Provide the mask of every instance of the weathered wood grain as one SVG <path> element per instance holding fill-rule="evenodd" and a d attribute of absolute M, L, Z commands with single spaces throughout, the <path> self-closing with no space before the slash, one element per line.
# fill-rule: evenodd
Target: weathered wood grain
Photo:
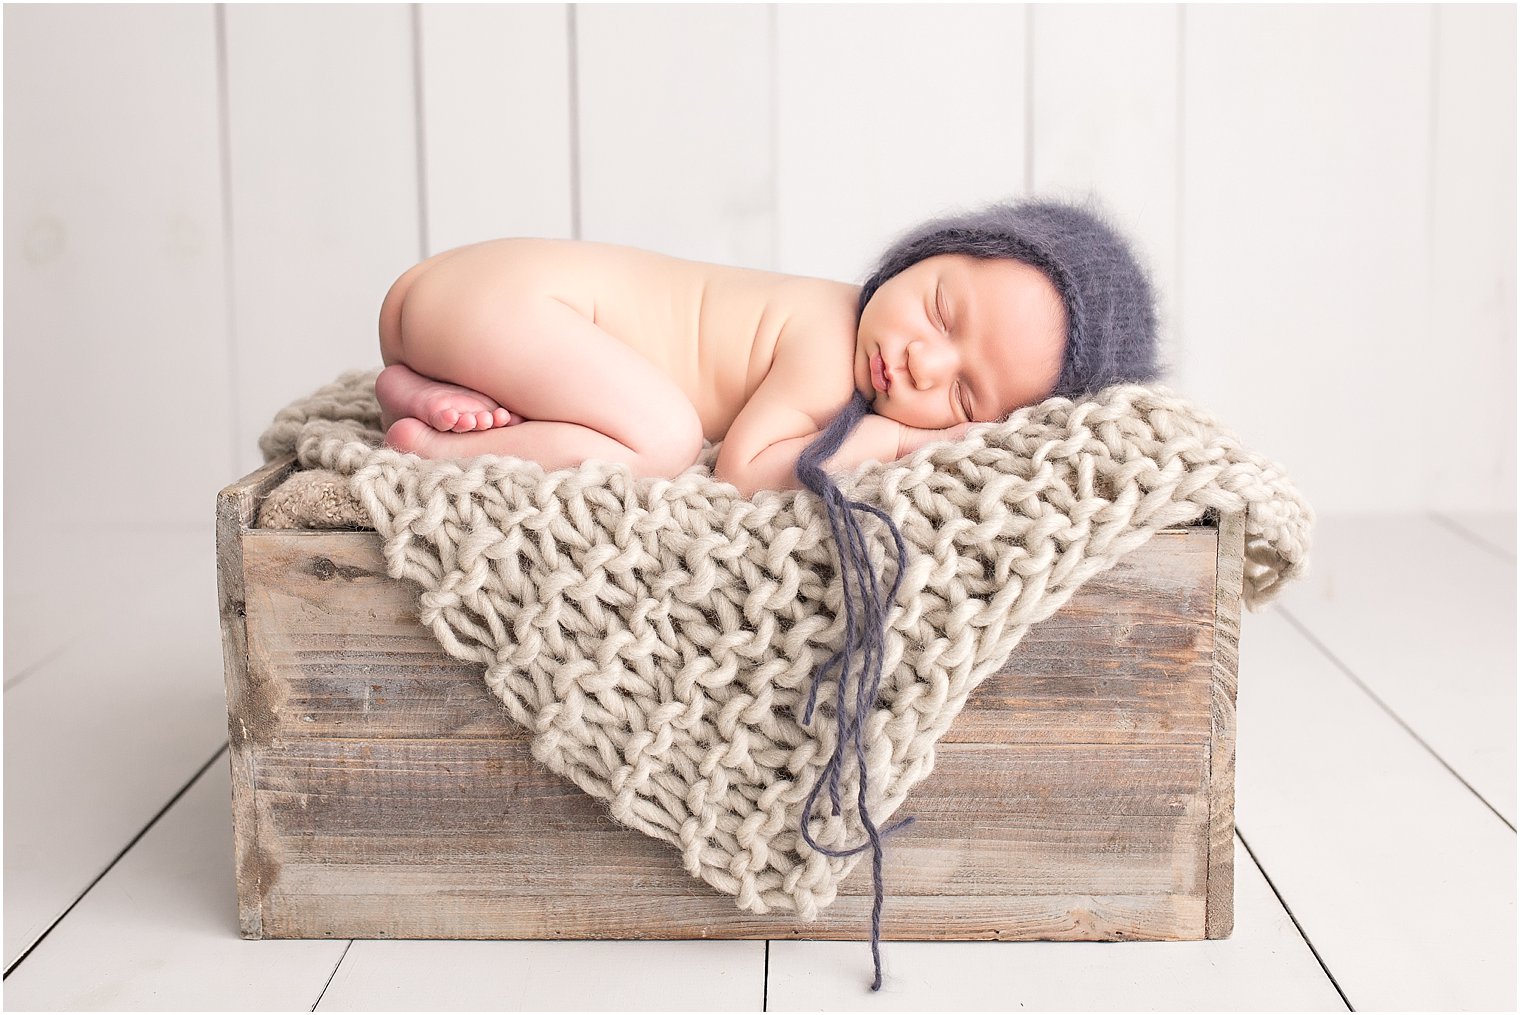
<path fill-rule="evenodd" d="M 1017 668 L 990 677 L 977 688 L 945 737 L 946 742 L 1025 742 L 1208 743 L 1211 737 L 1216 548 L 1215 529 L 1163 531 L 1112 569 L 1094 578 L 1055 616 L 1031 628 L 1016 650 Z M 292 713 L 285 736 L 498 738 L 504 728 L 476 666 L 444 656 L 435 638 L 416 621 L 418 588 L 388 577 L 374 532 L 251 530 L 244 537 L 255 672 L 279 674 L 278 680 L 260 682 L 281 700 L 259 703 Z"/>
<path fill-rule="evenodd" d="M 218 492 L 216 504 L 216 526 L 219 612 L 224 652 L 224 678 L 227 696 L 235 837 L 235 866 L 238 881 L 240 930 L 244 937 L 263 937 L 259 899 L 268 881 L 262 867 L 254 794 L 247 789 L 256 783 L 256 758 L 246 733 L 251 711 L 247 695 L 251 687 L 247 664 L 249 649 L 246 621 L 246 588 L 242 538 L 254 520 L 260 501 L 295 469 L 293 455 L 271 463 Z"/>
<path fill-rule="evenodd" d="M 1219 518 L 1214 629 L 1212 697 L 1211 702 L 1213 735 L 1211 744 L 1208 792 L 1210 807 L 1208 896 L 1206 910 L 1206 938 L 1228 938 L 1233 930 L 1233 894 L 1235 751 L 1240 619 L 1245 530 L 1245 517 L 1239 513 Z"/>
<path fill-rule="evenodd" d="M 600 939 L 634 940 L 751 939 L 860 940 L 869 930 L 873 899 L 869 896 L 840 896 L 813 924 L 787 924 L 737 911 L 730 900 L 638 893 L 564 896 L 480 895 L 461 901 L 441 886 L 405 896 L 371 891 L 356 895 L 282 896 L 278 901 L 285 938 Z M 1173 931 L 1202 924 L 1202 900 L 1194 896 L 1050 895 L 888 898 L 882 912 L 882 939 L 929 941 L 998 940 L 1196 940 L 1198 935 Z M 464 919 L 481 929 L 461 932 Z M 334 910 L 342 912 L 341 924 L 333 922 Z M 492 933 L 492 928 L 511 928 L 511 933 Z"/>
<path fill-rule="evenodd" d="M 451 660 L 416 620 L 417 589 L 386 576 L 375 532 L 250 530 L 254 498 L 273 487 L 278 470 L 262 470 L 238 485 L 221 530 L 224 599 L 241 923 L 246 937 L 635 938 L 860 938 L 872 901 L 870 864 L 859 864 L 817 921 L 742 912 L 731 898 L 687 874 L 674 847 L 615 823 L 602 804 L 532 760 L 528 739 L 485 686 L 478 667 Z M 917 821 L 886 840 L 884 939 L 1193 939 L 1228 935 L 1231 926 L 1235 653 L 1243 525 L 1225 522 L 1164 531 L 1081 589 L 1059 612 L 1031 629 L 1003 668 L 976 688 L 937 749 L 935 769 L 896 813 Z"/>

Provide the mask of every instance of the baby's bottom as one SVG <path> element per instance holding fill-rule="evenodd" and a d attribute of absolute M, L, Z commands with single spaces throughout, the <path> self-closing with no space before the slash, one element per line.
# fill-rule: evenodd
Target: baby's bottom
<path fill-rule="evenodd" d="M 484 454 L 512 455 L 537 461 L 547 469 L 569 468 L 592 458 L 629 464 L 638 476 L 674 476 L 695 462 L 704 444 L 700 417 L 684 392 L 649 361 L 567 305 L 551 297 L 504 294 L 488 260 L 465 248 L 428 259 L 399 278 L 387 296 L 380 314 L 380 349 L 386 368 L 375 382 L 389 446 L 431 458 L 466 458 Z M 475 413 L 476 430 L 449 433 L 436 425 L 448 421 L 446 402 L 462 413 Z M 441 389 L 435 382 L 461 386 L 467 391 Z"/>

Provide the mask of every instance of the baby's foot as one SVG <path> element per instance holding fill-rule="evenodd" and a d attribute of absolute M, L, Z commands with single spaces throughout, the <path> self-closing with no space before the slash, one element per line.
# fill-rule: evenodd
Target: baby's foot
<path fill-rule="evenodd" d="M 377 398 L 383 409 L 382 422 L 387 425 L 397 419 L 413 416 L 440 431 L 466 432 L 512 425 L 524 420 L 487 396 L 469 388 L 436 380 L 398 363 L 385 367 L 377 377 L 375 384 Z"/>

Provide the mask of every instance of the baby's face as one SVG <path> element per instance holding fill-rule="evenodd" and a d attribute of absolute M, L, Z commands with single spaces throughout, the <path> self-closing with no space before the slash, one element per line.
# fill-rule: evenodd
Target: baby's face
<path fill-rule="evenodd" d="M 855 386 L 873 400 L 872 411 L 910 426 L 940 430 L 967 421 L 996 421 L 1018 408 L 1048 397 L 1059 378 L 1067 330 L 1066 310 L 1057 290 L 1043 271 L 1008 258 L 983 259 L 964 254 L 942 254 L 922 260 L 887 280 L 872 296 L 859 320 L 855 354 Z M 885 377 L 872 361 L 880 354 Z"/>

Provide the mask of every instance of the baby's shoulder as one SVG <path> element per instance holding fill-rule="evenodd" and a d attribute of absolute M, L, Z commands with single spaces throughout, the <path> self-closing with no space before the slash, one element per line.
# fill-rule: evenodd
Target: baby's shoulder
<path fill-rule="evenodd" d="M 773 288 L 773 305 L 790 319 L 812 328 L 828 328 L 832 331 L 848 331 L 853 340 L 856 322 L 856 309 L 859 287 L 845 283 L 825 279 L 802 276 L 787 276 Z"/>
<path fill-rule="evenodd" d="M 775 308 L 782 320 L 771 369 L 777 376 L 777 384 L 793 406 L 817 421 L 821 430 L 854 392 L 858 286 L 823 279 L 796 277 L 777 287 Z"/>

